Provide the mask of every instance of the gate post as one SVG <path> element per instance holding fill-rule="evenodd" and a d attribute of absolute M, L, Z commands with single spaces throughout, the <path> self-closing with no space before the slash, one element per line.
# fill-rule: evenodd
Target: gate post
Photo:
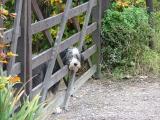
<path fill-rule="evenodd" d="M 94 41 L 95 42 L 97 47 L 97 51 L 95 57 L 93 57 L 97 59 L 92 61 L 95 61 L 93 62 L 97 64 L 97 70 L 95 74 L 95 78 L 98 79 L 100 79 L 101 75 L 101 66 L 100 68 L 101 60 L 101 56 L 102 58 L 101 53 L 101 34 L 100 36 L 101 32 L 100 34 L 101 27 L 101 23 L 102 9 L 102 0 L 97 0 L 97 6 L 93 8 L 92 13 L 92 20 L 93 22 L 97 22 L 97 29 L 93 32 L 92 37 Z"/>
<path fill-rule="evenodd" d="M 31 0 L 23 0 L 22 10 L 20 27 L 21 27 L 21 35 L 19 39 L 18 40 L 17 52 L 18 56 L 16 59 L 16 62 L 21 62 L 21 72 L 20 76 L 23 82 L 24 83 L 28 82 L 29 83 L 25 86 L 26 92 L 28 95 L 32 87 L 32 83 L 31 80 L 30 80 L 32 76 L 32 64 L 31 66 L 32 60 L 32 41 L 31 24 Z M 28 81 L 29 79 L 30 81 Z"/>

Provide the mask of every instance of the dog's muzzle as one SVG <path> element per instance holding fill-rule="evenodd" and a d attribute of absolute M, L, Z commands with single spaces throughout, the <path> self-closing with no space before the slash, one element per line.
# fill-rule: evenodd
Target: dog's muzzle
<path fill-rule="evenodd" d="M 69 69 L 74 71 L 77 72 L 79 72 L 77 71 L 81 68 L 81 64 L 79 60 L 75 58 L 72 58 L 69 65 Z"/>

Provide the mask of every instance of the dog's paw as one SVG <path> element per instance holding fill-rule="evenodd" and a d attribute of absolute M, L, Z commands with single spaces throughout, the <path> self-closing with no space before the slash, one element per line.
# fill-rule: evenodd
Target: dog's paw
<path fill-rule="evenodd" d="M 53 114 L 59 114 L 63 112 L 63 110 L 59 107 L 58 107 L 54 110 Z"/>

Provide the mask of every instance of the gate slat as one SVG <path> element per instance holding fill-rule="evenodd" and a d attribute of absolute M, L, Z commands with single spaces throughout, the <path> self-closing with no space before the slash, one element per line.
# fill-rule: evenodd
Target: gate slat
<path fill-rule="evenodd" d="M 64 12 L 63 16 L 61 21 L 60 28 L 57 34 L 54 46 L 55 50 L 52 50 L 52 57 L 48 64 L 48 66 L 46 74 L 44 80 L 43 88 L 42 97 L 41 101 L 44 101 L 46 97 L 47 92 L 48 90 L 45 85 L 46 85 L 46 82 L 51 78 L 49 77 L 53 74 L 52 73 L 55 63 L 57 56 L 59 53 L 59 46 L 61 42 L 62 38 L 65 28 L 66 24 L 68 20 L 68 16 L 69 12 L 70 9 L 72 4 L 72 0 L 67 0 L 67 1 Z"/>
<path fill-rule="evenodd" d="M 17 48 L 17 44 L 19 36 L 20 28 L 21 13 L 22 9 L 23 0 L 18 0 L 16 3 L 16 11 L 17 15 L 14 21 L 14 28 L 12 33 L 12 37 L 11 50 L 13 53 L 16 53 L 17 51 L 16 52 Z M 15 62 L 15 57 L 12 57 L 12 59 L 11 57 L 7 66 L 7 69 L 8 75 L 11 75 L 11 71 L 12 67 Z"/>
<path fill-rule="evenodd" d="M 87 11 L 84 21 L 83 26 L 80 37 L 80 43 L 79 50 L 82 51 L 83 42 L 84 42 L 86 34 L 88 24 L 91 13 L 93 6 L 92 8 L 93 4 L 93 0 L 89 0 L 88 8 Z"/>

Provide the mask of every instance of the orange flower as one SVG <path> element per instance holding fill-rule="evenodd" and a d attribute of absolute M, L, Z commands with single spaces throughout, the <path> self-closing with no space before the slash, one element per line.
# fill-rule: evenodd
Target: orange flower
<path fill-rule="evenodd" d="M 10 13 L 9 16 L 15 18 L 16 17 L 16 13 Z"/>
<path fill-rule="evenodd" d="M 3 43 L 0 43 L 0 49 L 2 49 L 6 47 L 7 47 L 11 46 Z"/>
<path fill-rule="evenodd" d="M 7 52 L 7 56 L 10 57 L 18 56 L 19 55 L 12 53 L 14 52 Z"/>
<path fill-rule="evenodd" d="M 55 2 L 60 3 L 62 3 L 62 0 L 55 0 Z"/>
<path fill-rule="evenodd" d="M 0 14 L 4 15 L 8 15 L 9 13 L 7 10 L 3 9 L 1 9 L 0 12 Z"/>
<path fill-rule="evenodd" d="M 18 76 L 13 76 L 9 78 L 9 82 L 11 83 L 15 83 L 20 82 L 20 77 Z"/>
<path fill-rule="evenodd" d="M 0 64 L 1 63 L 7 64 L 8 62 L 5 60 L 0 60 Z"/>
<path fill-rule="evenodd" d="M 128 3 L 127 2 L 123 2 L 122 5 L 123 7 L 127 7 L 128 5 Z"/>
<path fill-rule="evenodd" d="M 6 45 L 1 43 L 0 45 L 0 49 L 3 49 L 5 46 Z"/>
<path fill-rule="evenodd" d="M 128 7 L 128 2 L 117 1 L 117 4 L 120 6 L 124 7 Z"/>

